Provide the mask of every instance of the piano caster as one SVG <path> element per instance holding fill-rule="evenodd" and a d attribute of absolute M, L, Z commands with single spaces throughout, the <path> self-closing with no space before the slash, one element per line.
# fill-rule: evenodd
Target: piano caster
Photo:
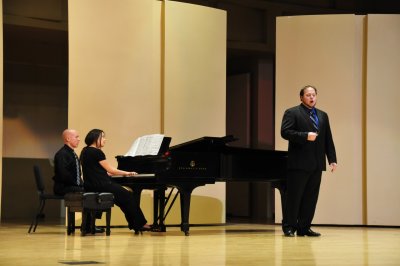
<path fill-rule="evenodd" d="M 189 231 L 184 231 L 185 236 L 189 236 Z"/>

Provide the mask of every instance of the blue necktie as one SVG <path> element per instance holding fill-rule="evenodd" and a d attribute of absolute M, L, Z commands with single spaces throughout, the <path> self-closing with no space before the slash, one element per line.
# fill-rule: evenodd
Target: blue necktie
<path fill-rule="evenodd" d="M 312 109 L 310 112 L 310 118 L 312 122 L 313 126 L 317 133 L 319 131 L 319 127 L 318 123 L 319 125 L 318 117 L 317 117 L 315 109 Z"/>

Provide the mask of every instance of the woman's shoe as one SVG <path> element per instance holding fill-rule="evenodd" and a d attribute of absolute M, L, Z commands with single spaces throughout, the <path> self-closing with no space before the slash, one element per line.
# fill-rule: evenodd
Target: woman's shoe
<path fill-rule="evenodd" d="M 152 225 L 147 225 L 147 224 L 145 225 L 140 229 L 139 230 L 135 229 L 134 232 L 135 230 L 135 235 L 142 234 L 143 234 L 144 231 L 155 232 L 161 232 L 160 228 L 156 226 Z"/>
<path fill-rule="evenodd" d="M 136 235 L 140 234 L 138 233 L 143 234 L 144 231 L 152 231 L 152 226 L 145 224 L 147 225 L 145 225 L 140 229 L 136 229 L 134 230 L 135 234 Z"/>

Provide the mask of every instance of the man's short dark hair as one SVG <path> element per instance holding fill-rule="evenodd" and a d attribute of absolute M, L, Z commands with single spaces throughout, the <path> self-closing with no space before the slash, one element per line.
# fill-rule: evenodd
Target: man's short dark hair
<path fill-rule="evenodd" d="M 300 96 L 303 96 L 304 94 L 305 89 L 309 88 L 313 88 L 316 94 L 317 94 L 317 89 L 313 86 L 311 85 L 307 85 L 303 87 L 300 91 Z"/>

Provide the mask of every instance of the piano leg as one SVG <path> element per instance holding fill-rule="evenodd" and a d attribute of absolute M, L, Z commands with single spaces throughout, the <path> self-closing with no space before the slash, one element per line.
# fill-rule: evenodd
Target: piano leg
<path fill-rule="evenodd" d="M 153 227 L 157 227 L 157 230 L 158 228 L 160 232 L 166 232 L 166 227 L 164 222 L 165 204 L 165 197 L 166 187 L 161 187 L 154 190 L 154 199 L 153 212 L 154 220 Z"/>
<path fill-rule="evenodd" d="M 279 190 L 281 197 L 282 216 L 282 229 L 284 233 L 286 230 L 287 225 L 288 227 L 286 220 L 286 182 L 281 182 L 277 183 L 274 183 L 273 186 Z"/>
<path fill-rule="evenodd" d="M 181 231 L 185 233 L 186 236 L 189 236 L 189 226 L 190 228 L 189 221 L 190 205 L 192 192 L 195 188 L 199 186 L 199 184 L 191 184 L 187 183 L 189 184 L 184 184 L 177 186 L 178 189 L 180 193 L 181 213 Z"/>
<path fill-rule="evenodd" d="M 190 235 L 189 234 L 189 219 L 190 205 L 191 195 L 191 191 L 180 191 L 181 212 L 181 231 L 185 233 L 186 236 Z"/>

